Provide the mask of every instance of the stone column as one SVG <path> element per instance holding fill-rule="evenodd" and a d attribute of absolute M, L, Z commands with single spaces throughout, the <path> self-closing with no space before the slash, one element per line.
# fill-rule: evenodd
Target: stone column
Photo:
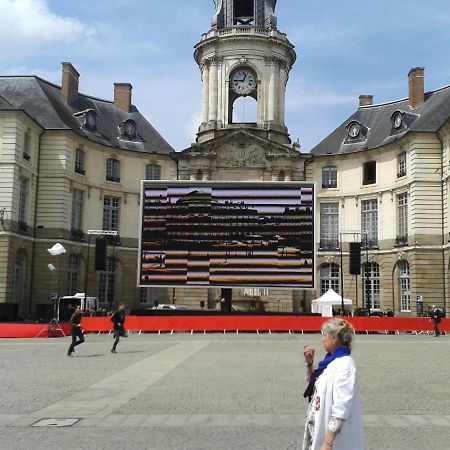
<path fill-rule="evenodd" d="M 209 67 L 210 65 L 208 60 L 205 60 L 202 64 L 201 70 L 202 72 L 202 123 L 207 123 L 209 116 Z"/>
<path fill-rule="evenodd" d="M 218 96 L 218 64 L 217 66 L 218 59 L 215 57 L 211 59 L 209 74 L 209 121 L 216 122 L 217 120 Z"/>
<path fill-rule="evenodd" d="M 268 58 L 270 69 L 269 89 L 268 112 L 269 110 L 268 119 L 270 121 L 277 121 L 278 111 L 278 105 L 279 77 L 279 73 L 277 61 L 275 58 Z"/>
<path fill-rule="evenodd" d="M 283 125 L 285 124 L 285 99 L 286 89 L 288 77 L 288 71 L 287 66 L 284 62 L 280 64 L 279 71 L 279 103 L 278 122 Z"/>

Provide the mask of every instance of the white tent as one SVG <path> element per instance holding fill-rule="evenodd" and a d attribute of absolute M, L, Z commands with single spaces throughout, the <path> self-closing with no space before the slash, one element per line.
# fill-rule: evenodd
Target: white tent
<path fill-rule="evenodd" d="M 330 289 L 320 297 L 312 301 L 312 313 L 321 313 L 322 316 L 327 317 L 332 317 L 332 310 L 333 306 L 342 307 L 342 303 L 341 296 L 332 289 Z M 353 308 L 352 300 L 344 298 L 344 307 L 349 309 Z"/>

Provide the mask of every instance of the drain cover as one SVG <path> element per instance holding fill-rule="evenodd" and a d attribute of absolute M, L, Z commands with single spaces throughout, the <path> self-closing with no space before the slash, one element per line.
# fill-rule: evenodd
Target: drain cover
<path fill-rule="evenodd" d="M 59 418 L 57 419 L 53 418 L 49 418 L 51 419 L 43 419 L 33 424 L 33 426 L 38 427 L 66 427 L 71 426 L 78 422 L 81 419 L 77 418 L 65 418 L 63 419 Z"/>

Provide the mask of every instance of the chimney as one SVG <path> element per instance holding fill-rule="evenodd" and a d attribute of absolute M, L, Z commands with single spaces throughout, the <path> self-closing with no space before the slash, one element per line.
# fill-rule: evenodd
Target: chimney
<path fill-rule="evenodd" d="M 63 100 L 67 103 L 69 103 L 77 97 L 78 95 L 79 77 L 80 75 L 70 62 L 62 62 L 62 75 L 61 96 Z"/>
<path fill-rule="evenodd" d="M 131 101 L 132 85 L 129 83 L 114 83 L 114 105 L 119 108 L 129 113 L 131 108 Z"/>
<path fill-rule="evenodd" d="M 373 95 L 360 95 L 359 98 L 359 107 L 367 106 L 371 106 L 373 103 Z"/>
<path fill-rule="evenodd" d="M 408 74 L 409 86 L 409 103 L 412 108 L 415 108 L 422 105 L 425 101 L 424 92 L 424 67 L 415 67 L 410 70 Z"/>

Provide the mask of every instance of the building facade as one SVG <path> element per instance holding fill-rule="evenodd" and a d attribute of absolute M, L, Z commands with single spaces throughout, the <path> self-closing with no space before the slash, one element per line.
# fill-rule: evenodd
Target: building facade
<path fill-rule="evenodd" d="M 131 303 L 150 300 L 148 291 L 141 292 L 136 286 L 136 255 L 139 227 L 140 181 L 145 178 L 176 178 L 176 165 L 171 156 L 174 151 L 131 103 L 131 84 L 117 82 L 114 87 L 114 102 L 104 101 L 78 92 L 79 74 L 70 63 L 63 63 L 61 88 L 36 77 L 0 77 L 0 320 L 11 320 L 20 317 L 47 318 L 53 314 L 53 297 L 73 294 L 87 290 L 88 294 L 97 296 L 105 306 L 124 299 Z M 88 236 L 88 230 L 118 231 L 118 239 L 108 239 L 106 267 L 104 271 L 94 271 L 96 236 Z M 67 253 L 53 257 L 47 250 L 57 242 L 62 244 Z"/>
<path fill-rule="evenodd" d="M 371 95 L 361 95 L 358 109 L 309 153 L 301 153 L 297 142 L 292 143 L 285 122 L 285 96 L 289 73 L 297 59 L 294 47 L 277 27 L 275 0 L 217 0 L 211 26 L 195 47 L 194 58 L 199 67 L 202 86 L 202 116 L 195 145 L 176 153 L 131 103 L 131 84 L 115 83 L 113 103 L 78 93 L 79 74 L 70 63 L 64 63 L 61 87 L 36 77 L 0 77 L 0 319 L 14 319 L 19 316 L 48 317 L 52 309 L 51 293 L 62 295 L 86 291 L 108 305 L 123 302 L 132 307 L 174 302 L 198 309 L 201 301 L 210 308 L 217 308 L 221 289 L 136 288 L 141 179 L 249 181 L 307 181 L 316 183 L 317 281 L 316 291 L 251 289 L 233 289 L 233 301 L 237 309 L 249 309 L 252 302 L 263 304 L 265 311 L 310 311 L 310 301 L 331 288 L 354 300 L 354 306 L 379 312 L 391 309 L 397 315 L 422 315 L 432 303 L 446 308 L 449 289 L 448 196 L 450 153 L 450 87 L 425 93 L 423 68 L 413 68 L 408 77 L 409 93 L 406 99 L 376 105 Z M 118 238 L 108 240 L 106 270 L 94 271 L 95 237 L 88 230 L 118 231 Z M 350 275 L 349 243 L 361 241 L 362 247 L 357 273 Z M 58 241 L 68 252 L 52 257 L 47 250 Z M 57 269 L 50 272 L 49 263 Z"/>

